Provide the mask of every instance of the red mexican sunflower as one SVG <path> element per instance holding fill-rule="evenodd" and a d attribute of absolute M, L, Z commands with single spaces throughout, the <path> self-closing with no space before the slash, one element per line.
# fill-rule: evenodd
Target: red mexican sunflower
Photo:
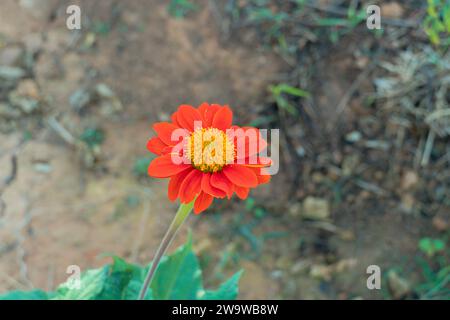
<path fill-rule="evenodd" d="M 178 197 L 183 205 L 189 203 L 195 199 L 194 206 L 194 212 L 198 214 L 210 206 L 214 198 L 231 198 L 235 192 L 240 199 L 246 199 L 250 189 L 269 181 L 271 176 L 264 173 L 264 167 L 269 164 L 269 160 L 258 156 L 267 146 L 266 141 L 262 138 L 258 129 L 250 127 L 240 127 L 232 125 L 233 114 L 230 107 L 204 103 L 197 108 L 187 105 L 181 105 L 171 117 L 172 122 L 161 122 L 153 124 L 157 136 L 148 140 L 147 149 L 159 156 L 151 162 L 148 168 L 148 175 L 157 178 L 170 178 L 168 189 L 168 198 L 174 202 Z M 257 139 L 249 139 L 253 135 Z"/>

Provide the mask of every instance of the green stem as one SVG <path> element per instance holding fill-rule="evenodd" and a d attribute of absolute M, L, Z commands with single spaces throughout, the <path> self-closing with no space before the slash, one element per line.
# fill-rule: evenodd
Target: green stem
<path fill-rule="evenodd" d="M 138 299 L 143 300 L 151 284 L 153 278 L 160 263 L 160 261 L 167 249 L 169 247 L 177 232 L 192 210 L 194 204 L 195 198 L 193 201 L 187 204 L 181 204 L 170 226 L 162 240 L 158 249 L 155 255 L 150 268 L 147 274 L 143 285 L 140 292 Z"/>

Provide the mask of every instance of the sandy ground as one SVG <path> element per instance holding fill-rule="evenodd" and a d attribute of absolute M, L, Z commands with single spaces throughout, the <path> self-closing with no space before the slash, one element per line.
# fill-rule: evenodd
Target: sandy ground
<path fill-rule="evenodd" d="M 40 288 L 51 290 L 67 278 L 66 267 L 75 264 L 84 269 L 100 266 L 109 261 L 102 253 L 113 253 L 139 263 L 145 263 L 150 260 L 176 209 L 166 198 L 167 182 L 134 176 L 132 169 L 136 157 L 148 155 L 145 147 L 147 139 L 152 136 L 151 122 L 166 120 L 180 103 L 198 104 L 207 101 L 232 105 L 238 123 L 247 124 L 266 99 L 267 86 L 278 78 L 287 65 L 274 55 L 246 44 L 223 40 L 217 28 L 217 17 L 206 7 L 187 19 L 175 19 L 168 14 L 165 1 L 129 1 L 118 4 L 120 15 L 116 14 L 114 1 L 77 1 L 87 14 L 86 25 L 93 26 L 100 22 L 110 28 L 105 32 L 73 32 L 65 27 L 64 1 L 44 1 L 46 5 L 28 6 L 21 1 L 5 0 L 0 5 L 0 49 L 18 45 L 33 58 L 28 77 L 37 87 L 41 108 L 37 113 L 8 122 L 0 136 L 0 180 L 11 175 L 13 159 L 17 157 L 17 171 L 12 180 L 1 190 L 4 206 L 0 216 L 0 290 Z M 253 231 L 257 236 L 278 231 L 284 236 L 265 239 L 263 252 L 254 259 L 242 258 L 219 267 L 225 252 L 241 257 L 256 251 L 242 234 L 242 224 L 253 220 L 246 213 L 242 202 L 221 203 L 204 215 L 191 217 L 188 224 L 193 231 L 195 247 L 206 266 L 206 284 L 217 284 L 217 269 L 228 275 L 242 267 L 244 271 L 239 299 L 284 298 L 381 298 L 383 293 L 366 290 L 366 266 L 377 263 L 385 270 L 397 264 L 415 272 L 413 262 L 419 237 L 433 232 L 430 220 L 420 216 L 403 214 L 396 203 L 388 200 L 376 202 L 360 189 L 349 203 L 333 206 L 331 218 L 321 222 L 302 221 L 282 207 L 291 199 L 284 187 L 290 178 L 290 168 L 283 168 L 272 184 L 251 195 L 272 212 Z M 320 97 L 322 120 L 318 122 L 319 139 L 333 142 L 334 122 L 325 120 L 337 118 L 332 107 L 352 83 L 355 71 L 351 59 L 338 55 L 323 62 L 334 67 L 322 71 L 316 94 Z M 86 154 L 78 151 L 49 126 L 47 120 L 54 116 L 64 128 L 77 137 L 88 126 L 99 126 L 105 131 L 105 140 L 95 161 L 86 162 Z M 78 110 L 68 101 L 75 91 L 93 87 L 100 83 L 109 86 L 121 103 L 120 109 L 94 102 Z M 296 195 L 322 195 L 312 186 L 299 186 Z M 358 107 L 345 110 L 344 124 L 358 117 Z M 183 243 L 188 227 L 179 234 L 173 246 Z M 315 179 L 325 179 L 326 174 L 316 173 Z M 243 214 L 245 220 L 236 222 L 237 214 Z M 305 163 L 305 174 L 312 174 L 310 168 Z M 393 183 L 401 185 L 401 178 Z"/>

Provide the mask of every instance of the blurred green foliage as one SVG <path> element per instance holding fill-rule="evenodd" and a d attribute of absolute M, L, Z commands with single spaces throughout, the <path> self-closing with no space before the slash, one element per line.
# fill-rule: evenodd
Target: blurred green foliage
<path fill-rule="evenodd" d="M 91 28 L 94 33 L 99 35 L 104 36 L 108 35 L 111 31 L 111 25 L 109 22 L 103 21 L 94 21 Z"/>
<path fill-rule="evenodd" d="M 80 136 L 80 139 L 90 147 L 92 148 L 96 146 L 100 145 L 104 142 L 105 136 L 104 132 L 102 129 L 95 127 L 89 127 L 84 130 Z"/>
<path fill-rule="evenodd" d="M 296 97 L 301 97 L 306 98 L 310 96 L 308 92 L 285 83 L 281 83 L 281 84 L 269 86 L 269 90 L 272 96 L 272 98 L 279 108 L 283 109 L 295 116 L 299 113 L 298 112 L 294 105 L 291 103 L 289 98 Z"/>
<path fill-rule="evenodd" d="M 133 167 L 133 173 L 138 177 L 146 177 L 147 175 L 147 170 L 150 163 L 154 158 L 154 156 L 142 156 L 135 159 Z"/>
<path fill-rule="evenodd" d="M 72 278 L 58 287 L 55 292 L 45 292 L 41 290 L 35 290 L 27 292 L 19 291 L 12 291 L 0 296 L 0 300 L 125 300 L 136 300 L 140 290 L 149 266 L 145 267 L 129 263 L 119 257 L 113 256 L 113 263 L 97 269 L 88 270 L 82 273 L 78 288 Z M 179 248 L 172 254 L 163 258 L 153 280 L 151 287 L 146 296 L 147 300 L 185 299 L 204 300 L 216 299 L 221 300 L 231 300 L 236 299 L 238 292 L 238 283 L 241 272 L 235 274 L 219 286 L 218 290 L 205 290 L 202 283 L 201 272 L 198 260 L 192 250 L 192 242 L 190 238 L 188 242 Z"/>
<path fill-rule="evenodd" d="M 168 11 L 171 16 L 178 18 L 182 18 L 184 17 L 191 12 L 198 10 L 198 6 L 187 0 L 171 0 L 168 6 Z"/>
<path fill-rule="evenodd" d="M 449 261 L 450 251 L 446 244 L 449 239 L 449 233 L 439 238 L 435 238 L 425 237 L 419 240 L 418 247 L 423 254 L 416 257 L 417 264 L 420 268 L 422 275 L 422 281 L 416 285 L 414 289 L 421 299 L 443 299 L 450 300 L 450 266 Z"/>
<path fill-rule="evenodd" d="M 446 0 L 428 0 L 427 15 L 424 21 L 424 29 L 428 36 L 431 42 L 435 45 L 441 45 L 448 46 L 450 43 L 450 1 Z"/>
<path fill-rule="evenodd" d="M 439 239 L 434 239 L 426 237 L 419 240 L 419 249 L 423 252 L 429 257 L 433 257 L 436 253 L 443 251 L 445 248 L 445 243 L 443 240 Z"/>

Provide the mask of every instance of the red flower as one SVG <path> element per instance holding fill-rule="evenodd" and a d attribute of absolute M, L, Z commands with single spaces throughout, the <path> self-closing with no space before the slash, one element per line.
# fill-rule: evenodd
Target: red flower
<path fill-rule="evenodd" d="M 242 128 L 232 125 L 233 114 L 230 107 L 204 103 L 197 108 L 187 105 L 181 105 L 171 117 L 172 122 L 164 122 L 156 123 L 152 126 L 158 136 L 148 140 L 147 149 L 159 156 L 150 163 L 147 174 L 156 178 L 170 178 L 168 190 L 168 197 L 172 202 L 179 198 L 182 203 L 189 203 L 195 199 L 194 212 L 198 214 L 210 206 L 214 198 L 230 198 L 235 192 L 240 199 L 246 199 L 250 189 L 269 181 L 271 176 L 264 174 L 264 167 L 269 164 L 269 159 L 257 156 L 261 151 L 265 149 L 267 144 L 260 134 L 259 129 L 248 127 Z"/>

